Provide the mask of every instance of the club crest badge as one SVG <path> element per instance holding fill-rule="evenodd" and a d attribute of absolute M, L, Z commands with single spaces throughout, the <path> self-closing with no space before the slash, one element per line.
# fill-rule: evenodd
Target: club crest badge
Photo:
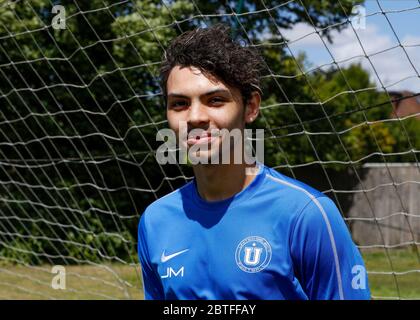
<path fill-rule="evenodd" d="M 271 247 L 268 241 L 262 237 L 256 236 L 250 236 L 241 241 L 238 246 L 236 250 L 235 256 L 236 262 L 239 268 L 244 271 L 250 273 L 255 273 L 260 271 L 267 267 L 271 259 L 272 253 Z"/>

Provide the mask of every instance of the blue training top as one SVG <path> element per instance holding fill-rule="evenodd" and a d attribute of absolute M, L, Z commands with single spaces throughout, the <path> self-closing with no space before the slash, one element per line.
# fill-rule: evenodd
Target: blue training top
<path fill-rule="evenodd" d="M 232 197 L 221 201 L 209 202 L 200 197 L 194 180 L 149 205 L 140 219 L 138 234 L 138 252 L 142 270 L 145 299 L 221 299 L 225 300 L 248 299 L 371 299 L 365 267 L 361 256 L 335 204 L 324 194 L 298 181 L 283 175 L 259 162 L 259 172 L 247 187 Z"/>

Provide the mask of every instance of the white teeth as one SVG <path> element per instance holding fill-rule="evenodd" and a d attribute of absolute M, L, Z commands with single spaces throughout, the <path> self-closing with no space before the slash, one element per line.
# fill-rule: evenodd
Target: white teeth
<path fill-rule="evenodd" d="M 206 134 L 208 135 L 203 135 L 199 136 L 201 135 L 193 136 L 188 136 L 189 139 L 196 139 L 205 138 L 218 136 L 218 134 Z"/>
<path fill-rule="evenodd" d="M 203 135 L 198 135 L 194 136 L 190 136 L 189 134 L 188 139 L 195 139 L 197 140 L 202 138 L 206 138 L 217 137 L 221 135 L 219 130 L 215 131 L 214 131 L 207 133 L 209 134 Z"/>

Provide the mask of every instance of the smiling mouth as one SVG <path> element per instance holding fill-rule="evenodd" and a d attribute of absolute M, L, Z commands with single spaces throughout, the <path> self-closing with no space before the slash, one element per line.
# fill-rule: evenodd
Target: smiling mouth
<path fill-rule="evenodd" d="M 199 144 L 203 144 L 210 143 L 218 137 L 209 135 L 207 136 L 203 136 L 189 137 L 187 140 L 187 144 L 190 145 Z"/>
<path fill-rule="evenodd" d="M 207 132 L 200 135 L 189 135 L 187 140 L 187 144 L 189 145 L 202 144 L 210 143 L 220 136 L 219 131 L 216 132 Z"/>

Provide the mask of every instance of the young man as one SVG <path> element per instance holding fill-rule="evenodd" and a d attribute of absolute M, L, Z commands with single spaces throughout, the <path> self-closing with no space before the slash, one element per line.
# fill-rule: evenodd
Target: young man
<path fill-rule="evenodd" d="M 192 166 L 196 179 L 149 205 L 140 220 L 138 251 L 142 269 L 145 299 L 369 299 L 370 295 L 364 263 L 337 208 L 327 196 L 300 182 L 285 176 L 259 162 L 249 165 L 245 161 L 215 164 L 209 160 L 226 149 L 222 147 L 227 135 L 214 134 L 224 129 L 243 131 L 246 124 L 254 121 L 258 114 L 261 98 L 259 84 L 262 61 L 257 52 L 234 42 L 229 35 L 229 29 L 220 24 L 210 28 L 187 32 L 173 40 L 166 52 L 161 70 L 162 88 L 167 104 L 167 117 L 170 128 L 181 137 L 181 124 L 185 123 L 188 133 L 179 143 L 190 150 L 197 145 L 208 146 L 208 150 L 199 150 L 194 154 L 201 159 L 208 159 L 208 164 L 202 162 Z M 234 148 L 229 151 L 231 160 Z"/>

